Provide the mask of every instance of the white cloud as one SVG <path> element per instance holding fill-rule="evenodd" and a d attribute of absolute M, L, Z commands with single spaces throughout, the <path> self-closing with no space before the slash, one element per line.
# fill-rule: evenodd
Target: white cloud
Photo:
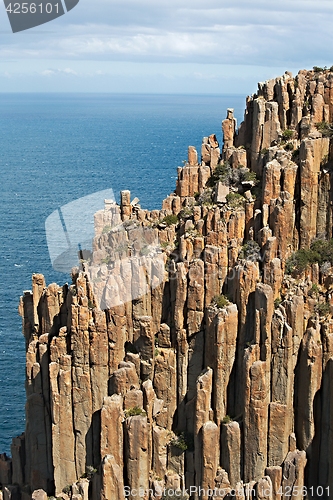
<path fill-rule="evenodd" d="M 35 29 L 13 35 L 9 31 L 5 11 L 0 19 L 0 61 L 7 59 L 16 61 L 17 67 L 23 64 L 19 61 L 30 61 L 32 67 L 42 60 L 50 61 L 50 67 L 39 68 L 36 72 L 41 76 L 91 75 L 102 78 L 107 76 L 103 66 L 107 63 L 142 64 L 155 68 L 159 65 L 179 64 L 179 74 L 183 65 L 198 65 L 196 80 L 208 80 L 205 65 L 244 66 L 244 71 L 248 72 L 249 66 L 291 69 L 325 65 L 330 66 L 333 62 L 331 54 L 331 43 L 333 4 L 332 0 L 281 0 L 277 2 L 266 0 L 212 0 L 208 3 L 201 0 L 129 0 L 81 0 L 77 7 L 64 16 L 48 24 Z M 92 68 L 96 61 L 102 64 L 101 68 Z M 61 61 L 61 66 L 56 65 L 56 61 Z"/>
<path fill-rule="evenodd" d="M 41 73 L 40 74 L 44 76 L 51 76 L 57 73 L 56 72 L 56 71 L 48 69 L 41 71 Z"/>
<path fill-rule="evenodd" d="M 40 72 L 41 75 L 44 76 L 50 76 L 62 74 L 69 75 L 73 75 L 77 76 L 78 75 L 77 72 L 70 68 L 65 68 L 63 69 L 46 69 Z"/>

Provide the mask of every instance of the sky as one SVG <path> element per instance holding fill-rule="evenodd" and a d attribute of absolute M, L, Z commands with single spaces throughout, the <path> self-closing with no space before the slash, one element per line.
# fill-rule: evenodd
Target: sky
<path fill-rule="evenodd" d="M 61 17 L 41 26 L 18 33 L 12 33 L 4 6 L 0 4 L 0 92 L 95 92 L 241 94 L 250 94 L 256 91 L 257 82 L 282 75 L 287 70 L 295 74 L 301 69 L 309 69 L 315 66 L 331 66 L 333 62 L 332 46 L 333 18 L 333 0 L 212 0 L 208 1 L 198 0 L 81 0 L 76 7 Z"/>

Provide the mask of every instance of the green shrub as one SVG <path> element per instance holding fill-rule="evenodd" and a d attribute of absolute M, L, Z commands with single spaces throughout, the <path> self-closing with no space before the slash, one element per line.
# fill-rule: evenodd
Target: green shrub
<path fill-rule="evenodd" d="M 328 240 L 324 240 L 318 239 L 312 242 L 310 246 L 311 251 L 314 252 L 315 261 L 319 263 L 321 265 L 325 262 L 333 262 L 333 239 Z"/>
<path fill-rule="evenodd" d="M 324 316 L 328 314 L 330 311 L 330 304 L 326 302 L 322 302 L 324 303 L 319 303 L 316 307 L 316 311 L 320 316 Z"/>
<path fill-rule="evenodd" d="M 174 225 L 178 223 L 178 217 L 176 215 L 170 214 L 166 216 L 165 216 L 162 221 L 164 223 L 168 226 Z"/>
<path fill-rule="evenodd" d="M 287 151 L 293 151 L 294 149 L 294 145 L 290 142 L 289 142 L 285 145 L 284 149 Z"/>
<path fill-rule="evenodd" d="M 294 131 L 290 129 L 287 129 L 282 132 L 282 139 L 286 141 L 290 140 L 293 136 L 294 135 Z"/>
<path fill-rule="evenodd" d="M 102 234 L 106 234 L 110 232 L 112 228 L 111 226 L 107 225 L 108 226 L 104 226 L 102 232 Z"/>
<path fill-rule="evenodd" d="M 258 182 L 258 180 L 255 172 L 251 171 L 248 170 L 248 171 L 244 173 L 244 181 L 254 182 L 256 185 Z"/>
<path fill-rule="evenodd" d="M 277 309 L 282 302 L 282 299 L 280 298 L 276 298 L 274 301 L 274 308 Z"/>
<path fill-rule="evenodd" d="M 314 283 L 311 288 L 308 292 L 308 295 L 313 296 L 317 296 L 319 293 L 319 289 L 318 285 Z"/>
<path fill-rule="evenodd" d="M 111 258 L 109 255 L 108 257 L 101 259 L 101 264 L 107 264 L 107 265 L 111 262 Z"/>
<path fill-rule="evenodd" d="M 180 211 L 178 216 L 180 219 L 184 219 L 189 218 L 193 216 L 193 208 L 192 206 L 189 206 L 185 207 Z"/>
<path fill-rule="evenodd" d="M 244 207 L 245 199 L 241 194 L 231 192 L 233 193 L 229 193 L 226 197 L 227 202 L 230 207 L 235 209 L 238 208 Z"/>
<path fill-rule="evenodd" d="M 231 170 L 229 163 L 225 162 L 224 162 L 217 165 L 210 178 L 208 179 L 207 184 L 208 187 L 214 187 L 217 182 L 223 182 L 224 184 L 228 184 Z"/>
<path fill-rule="evenodd" d="M 126 410 L 125 411 L 125 417 L 127 418 L 133 416 L 144 415 L 145 417 L 146 413 L 142 408 L 141 408 L 137 406 L 130 408 Z"/>
<path fill-rule="evenodd" d="M 227 424 L 231 422 L 232 422 L 232 418 L 228 415 L 227 414 L 224 418 L 223 416 L 222 422 L 223 424 Z"/>
<path fill-rule="evenodd" d="M 332 137 L 333 135 L 333 124 L 325 121 L 323 121 L 315 124 L 316 127 L 319 132 L 321 132 L 322 136 L 325 137 Z"/>
<path fill-rule="evenodd" d="M 217 182 L 221 182 L 226 185 L 237 186 L 244 181 L 257 183 L 257 178 L 255 172 L 250 171 L 246 166 L 240 165 L 236 168 L 231 168 L 228 162 L 223 162 L 217 166 L 213 173 L 207 182 L 207 186 L 211 187 L 215 186 Z M 201 197 L 200 195 L 199 201 Z"/>
<path fill-rule="evenodd" d="M 207 206 L 212 205 L 212 189 L 210 188 L 206 189 L 200 194 L 200 195 L 197 200 L 197 202 L 199 205 L 203 205 Z"/>
<path fill-rule="evenodd" d="M 86 468 L 86 470 L 85 477 L 90 480 L 97 471 L 98 470 L 91 465 L 87 465 Z"/>
<path fill-rule="evenodd" d="M 183 452 L 187 450 L 188 448 L 188 444 L 186 440 L 184 432 L 182 432 L 182 433 L 178 435 L 171 439 L 170 444 L 175 447 L 179 449 Z"/>
<path fill-rule="evenodd" d="M 219 308 L 221 308 L 221 309 L 225 307 L 229 304 L 229 301 L 225 295 L 221 294 L 213 297 L 212 302 L 215 305 Z"/>
<path fill-rule="evenodd" d="M 145 256 L 149 255 L 150 251 L 150 249 L 149 245 L 147 245 L 143 246 L 140 250 L 140 254 L 141 256 Z"/>
<path fill-rule="evenodd" d="M 313 70 L 315 73 L 319 73 L 324 71 L 324 68 L 323 67 L 313 66 Z"/>
<path fill-rule="evenodd" d="M 239 258 L 242 259 L 250 260 L 254 262 L 260 260 L 260 247 L 257 242 L 254 241 L 254 240 L 250 240 L 244 244 L 239 254 Z"/>
<path fill-rule="evenodd" d="M 268 155 L 266 154 L 269 152 L 268 148 L 264 148 L 260 150 L 259 154 L 262 156 Z"/>
<path fill-rule="evenodd" d="M 292 254 L 290 258 L 286 261 L 286 273 L 289 274 L 293 273 L 298 274 L 302 273 L 308 266 L 314 263 L 318 263 L 320 265 L 324 264 L 325 262 L 329 262 L 333 263 L 333 239 L 327 240 L 317 239 L 312 242 L 309 249 L 301 249 Z"/>
<path fill-rule="evenodd" d="M 308 266 L 318 261 L 319 256 L 314 252 L 310 249 L 300 249 L 294 253 L 287 259 L 286 266 L 286 274 L 294 274 L 298 275 L 307 269 Z"/>
<path fill-rule="evenodd" d="M 71 493 L 71 487 L 70 485 L 66 485 L 62 490 L 62 492 L 68 495 Z"/>

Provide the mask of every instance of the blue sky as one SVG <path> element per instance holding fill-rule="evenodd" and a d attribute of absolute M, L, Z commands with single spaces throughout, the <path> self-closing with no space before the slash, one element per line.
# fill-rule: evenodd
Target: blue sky
<path fill-rule="evenodd" d="M 253 93 L 257 82 L 280 75 L 286 70 L 296 73 L 298 69 L 333 64 L 332 45 L 333 0 L 251 0 L 219 1 L 183 0 L 80 0 L 79 4 L 67 14 L 47 24 L 24 32 L 12 34 L 4 7 L 0 4 L 0 92 L 18 91 L 41 92 L 66 91 L 79 92 L 216 93 Z"/>

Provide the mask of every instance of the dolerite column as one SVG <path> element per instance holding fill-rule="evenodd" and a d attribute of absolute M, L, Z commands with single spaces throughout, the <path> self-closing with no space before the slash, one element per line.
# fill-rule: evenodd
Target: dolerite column
<path fill-rule="evenodd" d="M 287 456 L 283 465 L 283 477 L 282 484 L 283 500 L 287 500 L 291 497 L 288 495 L 288 491 L 293 491 L 293 495 L 292 495 L 295 500 L 300 500 L 304 497 L 302 493 L 302 488 L 304 485 L 304 470 L 307 462 L 306 453 L 307 452 L 303 451 L 296 450 L 292 452 L 289 452 Z"/>
<path fill-rule="evenodd" d="M 322 325 L 323 353 L 323 370 L 322 393 L 322 403 L 321 432 L 320 455 L 318 467 L 319 473 L 318 478 L 318 482 L 320 485 L 333 487 L 333 463 L 331 450 L 333 445 L 333 430 L 331 424 L 333 416 L 333 323 L 331 319 L 330 321 Z"/>
<path fill-rule="evenodd" d="M 270 477 L 267 475 L 259 480 L 255 487 L 256 495 L 256 497 L 260 500 L 273 500 L 273 485 Z"/>
<path fill-rule="evenodd" d="M 264 475 L 265 468 L 267 464 L 267 448 L 269 387 L 267 387 L 266 374 L 266 363 L 258 360 L 259 354 L 259 345 L 253 345 L 246 350 L 244 362 L 245 362 L 246 379 L 245 394 L 244 419 L 244 481 L 257 480 Z"/>
<path fill-rule="evenodd" d="M 219 458 L 219 428 L 213 421 L 207 421 L 202 427 L 202 477 L 201 484 L 204 492 L 201 496 L 202 500 L 207 500 L 212 497 L 208 494 L 209 490 L 214 490 L 215 484 L 215 478 L 216 476 Z"/>
<path fill-rule="evenodd" d="M 241 480 L 241 433 L 239 423 L 235 421 L 231 421 L 221 425 L 221 464 L 223 468 L 228 474 L 231 487 L 235 488 L 236 484 Z"/>
<path fill-rule="evenodd" d="M 317 465 L 319 457 L 319 438 L 318 431 L 321 422 L 320 393 L 322 378 L 323 349 L 321 341 L 320 328 L 320 322 L 313 320 L 309 320 L 309 327 L 305 333 L 300 347 L 299 364 L 296 368 L 296 407 L 295 432 L 297 439 L 297 444 L 300 449 L 306 451 L 309 462 L 309 475 L 308 480 L 310 485 L 317 485 Z"/>
<path fill-rule="evenodd" d="M 234 394 L 235 402 L 234 415 L 242 414 L 245 403 L 244 400 L 244 390 L 238 390 L 238 388 L 244 388 L 246 384 L 246 375 L 244 361 L 244 350 L 249 343 L 253 343 L 254 339 L 255 321 L 255 291 L 259 275 L 259 269 L 256 262 L 247 261 L 242 265 L 237 265 L 233 270 L 233 279 L 228 281 L 228 286 L 232 287 L 233 295 L 233 302 L 237 303 L 238 313 L 238 335 L 237 340 L 236 363 L 234 374 Z M 258 359 L 260 358 L 258 353 Z"/>
<path fill-rule="evenodd" d="M 72 403 L 72 395 L 71 356 L 67 355 L 67 340 L 66 327 L 60 330 L 59 335 L 53 338 L 50 345 L 51 361 L 49 366 L 52 426 L 52 454 L 54 470 L 55 490 L 57 495 L 61 493 L 64 487 L 75 482 L 77 478 L 76 473 L 74 453 L 75 447 L 75 440 L 73 424 Z"/>
<path fill-rule="evenodd" d="M 318 175 L 320 172 L 321 163 L 323 158 L 329 154 L 329 138 L 318 138 L 316 139 L 306 139 L 302 141 L 300 148 L 300 182 L 301 190 L 300 197 L 302 201 L 300 217 L 300 242 L 302 248 L 308 246 L 317 235 L 318 192 Z"/>
<path fill-rule="evenodd" d="M 138 415 L 127 418 L 125 422 L 125 452 L 126 460 L 127 482 L 129 489 L 133 493 L 127 497 L 131 500 L 137 500 L 140 498 L 146 498 L 149 485 L 149 473 L 150 467 L 148 449 L 148 441 L 149 425 L 147 421 L 147 417 L 142 415 Z"/>
<path fill-rule="evenodd" d="M 153 424 L 152 432 L 153 450 L 153 455 L 152 468 L 157 478 L 164 478 L 167 472 L 167 446 L 170 441 L 170 432 L 162 427 Z"/>
<path fill-rule="evenodd" d="M 110 397 L 103 398 L 104 400 L 101 412 L 101 450 L 100 452 L 102 461 L 106 455 L 113 455 L 115 463 L 122 469 L 124 465 L 123 458 L 123 411 L 123 396 L 115 394 Z"/>
<path fill-rule="evenodd" d="M 159 354 L 155 359 L 155 370 L 153 383 L 157 398 L 163 400 L 163 409 L 156 417 L 157 424 L 170 430 L 172 429 L 173 420 L 177 405 L 177 363 L 175 351 L 171 348 L 164 348 L 159 350 Z"/>
<path fill-rule="evenodd" d="M 92 403 L 92 428 L 93 460 L 92 465 L 96 468 L 99 464 L 101 459 L 100 450 L 100 440 L 101 426 L 100 411 L 103 404 L 103 400 L 108 394 L 108 338 L 106 321 L 106 317 L 104 312 L 95 309 L 93 312 L 93 321 L 89 321 L 89 330 L 90 348 L 89 352 L 90 372 Z"/>
<path fill-rule="evenodd" d="M 85 472 L 87 466 L 93 464 L 92 428 L 92 400 L 90 370 L 89 349 L 89 317 L 88 300 L 86 294 L 86 282 L 83 276 L 76 281 L 77 292 L 77 296 L 73 296 L 72 301 L 71 311 L 69 319 L 70 327 L 72 359 L 73 399 L 73 416 L 75 436 L 75 456 L 77 477 L 81 477 Z"/>
<path fill-rule="evenodd" d="M 42 488 L 46 491 L 53 491 L 53 483 L 52 452 L 49 439 L 51 432 L 51 424 L 50 417 L 45 405 L 45 399 L 43 391 L 43 384 L 44 374 L 41 373 L 41 368 L 39 354 L 39 344 L 37 335 L 32 335 L 28 341 L 26 360 L 26 392 L 27 396 L 26 409 L 26 460 L 25 479 L 32 489 L 37 489 Z M 25 295 L 23 300 L 24 305 L 29 296 Z M 45 334 L 43 343 L 46 341 Z"/>
<path fill-rule="evenodd" d="M 125 493 L 123 479 L 123 469 L 117 464 L 113 455 L 106 455 L 102 460 L 101 466 L 102 472 L 102 485 L 100 497 L 101 500 L 107 500 L 111 499 L 124 500 L 125 498 Z"/>
<path fill-rule="evenodd" d="M 227 415 L 227 395 L 231 372 L 235 361 L 237 332 L 238 324 L 238 312 L 236 304 L 230 304 L 222 309 L 210 308 L 207 312 L 207 322 L 205 348 L 205 366 L 209 366 L 213 368 L 214 375 L 213 394 L 213 407 L 218 424 Z"/>
<path fill-rule="evenodd" d="M 194 435 L 194 450 L 195 454 L 194 458 L 195 476 L 195 485 L 199 488 L 202 483 L 203 457 L 203 443 L 202 428 L 204 424 L 210 420 L 211 408 L 211 400 L 213 376 L 213 370 L 209 368 L 201 375 L 200 375 L 197 381 L 196 400 L 195 408 Z"/>
<path fill-rule="evenodd" d="M 272 340 L 271 347 L 272 351 L 271 372 L 272 383 L 271 384 L 271 401 L 269 407 L 268 463 L 269 466 L 277 466 L 281 464 L 289 451 L 289 437 L 293 429 L 294 412 L 293 405 L 294 370 L 293 361 L 293 338 L 294 333 L 291 327 L 286 323 L 286 319 L 281 310 L 277 309 L 273 317 L 272 326 Z"/>

